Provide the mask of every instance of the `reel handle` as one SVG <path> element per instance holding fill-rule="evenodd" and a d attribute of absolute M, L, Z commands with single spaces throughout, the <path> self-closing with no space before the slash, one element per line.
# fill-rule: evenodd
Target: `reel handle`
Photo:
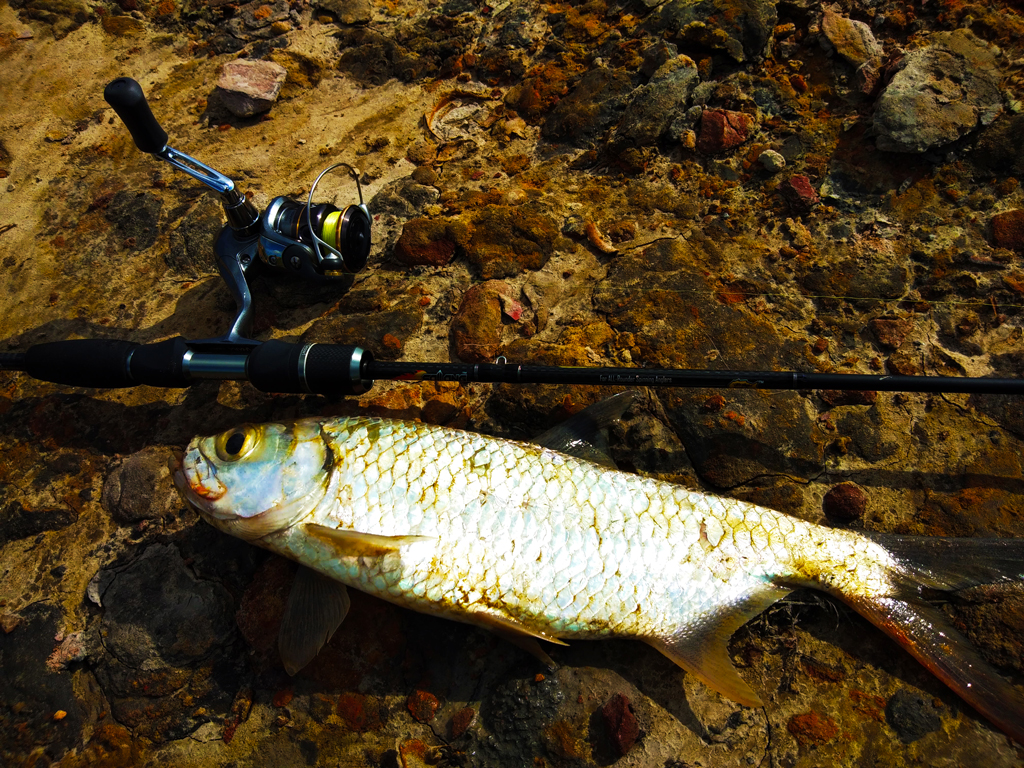
<path fill-rule="evenodd" d="M 153 114 L 142 89 L 137 81 L 128 77 L 121 77 L 110 82 L 104 89 L 104 98 L 115 111 L 129 130 L 137 147 L 142 151 L 148 153 L 159 153 L 165 148 L 169 135 L 160 125 Z"/>

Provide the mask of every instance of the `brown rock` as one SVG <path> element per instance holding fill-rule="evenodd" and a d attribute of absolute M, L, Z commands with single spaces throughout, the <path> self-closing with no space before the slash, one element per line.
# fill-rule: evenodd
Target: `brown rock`
<path fill-rule="evenodd" d="M 993 244 L 999 247 L 1020 251 L 1024 249 L 1024 209 L 1016 209 L 997 214 L 991 218 Z"/>
<path fill-rule="evenodd" d="M 554 244 L 559 234 L 558 227 L 548 214 L 538 206 L 528 203 L 515 206 L 487 205 L 473 217 L 466 249 L 466 258 L 477 267 L 481 276 L 486 279 L 511 277 L 519 274 L 525 269 L 535 270 L 543 267 L 554 252 Z"/>
<path fill-rule="evenodd" d="M 411 144 L 407 151 L 407 159 L 418 166 L 429 165 L 435 162 L 437 158 L 437 146 L 432 142 L 420 140 Z"/>
<path fill-rule="evenodd" d="M 181 501 L 172 483 L 168 466 L 168 449 L 153 445 L 127 457 L 113 469 L 104 482 L 101 498 L 104 509 L 120 524 L 129 525 L 144 520 L 166 517 L 180 509 Z"/>
<path fill-rule="evenodd" d="M 456 712 L 451 721 L 451 736 L 453 739 L 458 738 L 464 734 L 472 724 L 476 714 L 474 709 L 470 707 L 464 707 Z"/>
<path fill-rule="evenodd" d="M 868 390 L 820 390 L 818 394 L 821 399 L 828 405 L 833 407 L 837 406 L 856 405 L 873 405 L 877 400 L 877 392 Z"/>
<path fill-rule="evenodd" d="M 382 726 L 380 706 L 378 700 L 374 697 L 351 692 L 347 692 L 340 695 L 337 706 L 338 715 L 350 730 L 362 732 L 379 730 Z"/>
<path fill-rule="evenodd" d="M 703 112 L 700 124 L 700 129 L 696 145 L 698 150 L 706 154 L 716 154 L 740 145 L 747 139 L 753 124 L 753 119 L 748 115 L 744 113 L 719 109 L 708 109 Z"/>
<path fill-rule="evenodd" d="M 868 62 L 880 58 L 884 50 L 875 39 L 868 25 L 863 22 L 848 19 L 827 8 L 823 16 L 821 27 L 825 35 L 838 53 L 854 66 L 859 67 Z"/>
<path fill-rule="evenodd" d="M 491 280 L 472 287 L 465 294 L 457 314 L 452 323 L 451 329 L 455 352 L 459 359 L 465 362 L 491 362 L 497 356 L 500 345 L 502 326 L 502 297 L 511 298 L 511 288 L 504 282 Z"/>
<path fill-rule="evenodd" d="M 411 176 L 414 181 L 420 184 L 427 185 L 433 185 L 437 180 L 437 174 L 433 169 L 428 166 L 419 166 L 412 172 Z"/>
<path fill-rule="evenodd" d="M 787 729 L 802 747 L 822 745 L 836 738 L 840 733 L 839 728 L 835 721 L 827 716 L 823 716 L 812 710 L 803 714 L 794 715 L 787 723 Z"/>
<path fill-rule="evenodd" d="M 102 27 L 105 32 L 113 36 L 120 37 L 139 37 L 145 33 L 145 24 L 140 20 L 128 15 L 107 15 L 102 17 L 101 22 Z"/>
<path fill-rule="evenodd" d="M 419 722 L 426 723 L 433 719 L 440 705 L 438 699 L 432 694 L 426 691 L 416 690 L 407 698 L 407 707 L 413 718 Z"/>
<path fill-rule="evenodd" d="M 898 349 L 912 331 L 914 326 L 912 321 L 904 319 L 888 318 L 876 318 L 870 321 L 869 326 L 880 345 L 891 350 Z"/>
<path fill-rule="evenodd" d="M 820 202 L 820 198 L 806 175 L 797 174 L 782 182 L 779 188 L 783 196 L 794 210 L 798 212 L 807 212 Z"/>
<path fill-rule="evenodd" d="M 273 62 L 243 59 L 226 62 L 217 85 L 223 96 L 225 107 L 238 117 L 246 117 L 268 111 L 276 100 L 287 75 L 285 68 Z"/>
<path fill-rule="evenodd" d="M 371 20 L 372 13 L 369 0 L 318 0 L 316 6 L 328 11 L 336 16 L 341 23 L 349 25 L 366 24 Z"/>
<path fill-rule="evenodd" d="M 602 707 L 601 712 L 604 722 L 613 745 L 619 755 L 624 757 L 632 749 L 639 735 L 639 727 L 628 698 L 624 694 L 616 693 Z"/>
<path fill-rule="evenodd" d="M 395 257 L 402 263 L 409 266 L 418 265 L 441 266 L 448 264 L 455 255 L 458 245 L 452 234 L 448 223 L 444 221 L 420 218 L 407 221 L 394 250 Z"/>
<path fill-rule="evenodd" d="M 886 367 L 892 374 L 899 375 L 918 375 L 920 371 L 916 358 L 910 354 L 902 351 L 895 351 L 886 362 Z"/>
<path fill-rule="evenodd" d="M 861 518 L 866 510 L 866 496 L 863 490 L 853 483 L 843 483 L 835 486 L 827 492 L 823 499 L 823 511 L 829 520 L 840 523 L 848 523 Z"/>

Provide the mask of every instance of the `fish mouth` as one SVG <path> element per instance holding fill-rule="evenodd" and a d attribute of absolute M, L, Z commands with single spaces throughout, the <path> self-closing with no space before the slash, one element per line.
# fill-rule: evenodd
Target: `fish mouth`
<path fill-rule="evenodd" d="M 217 480 L 209 464 L 198 449 L 192 448 L 185 452 L 175 450 L 169 459 L 168 464 L 175 485 L 182 496 L 194 503 L 210 502 L 217 501 L 225 495 L 227 488 Z M 205 474 L 201 468 L 206 468 Z"/>

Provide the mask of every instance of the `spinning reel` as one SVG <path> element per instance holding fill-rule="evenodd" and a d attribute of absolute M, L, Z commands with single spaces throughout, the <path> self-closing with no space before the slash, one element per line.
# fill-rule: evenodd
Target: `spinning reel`
<path fill-rule="evenodd" d="M 203 341 L 255 346 L 259 343 L 249 339 L 252 317 L 252 299 L 246 279 L 249 270 L 259 262 L 272 269 L 295 273 L 311 280 L 330 280 L 359 272 L 365 266 L 371 245 L 371 219 L 363 198 L 357 170 L 346 163 L 333 164 L 317 176 L 304 203 L 282 196 L 274 198 L 262 214 L 238 191 L 230 177 L 167 145 L 168 135 L 154 117 L 140 85 L 134 79 L 123 77 L 109 82 L 103 96 L 125 124 L 139 149 L 167 162 L 211 188 L 220 196 L 228 222 L 215 242 L 215 254 L 219 270 L 237 300 L 238 314 L 228 333 L 222 337 Z M 313 204 L 313 195 L 323 176 L 337 168 L 345 168 L 356 183 L 359 203 L 342 209 L 330 203 Z"/>

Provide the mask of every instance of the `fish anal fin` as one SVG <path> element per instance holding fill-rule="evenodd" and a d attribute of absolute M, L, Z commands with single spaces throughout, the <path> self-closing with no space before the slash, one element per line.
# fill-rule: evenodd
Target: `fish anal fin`
<path fill-rule="evenodd" d="M 289 675 L 294 675 L 310 662 L 328 641 L 343 621 L 349 609 L 350 601 L 345 585 L 326 577 L 304 566 L 299 566 L 288 600 L 278 635 L 279 652 L 285 668 Z"/>
<path fill-rule="evenodd" d="M 315 538 L 330 544 L 340 557 L 379 557 L 398 550 L 402 547 L 420 542 L 435 541 L 432 537 L 414 535 L 396 536 L 387 536 L 332 528 L 313 523 L 305 523 L 304 530 Z"/>
<path fill-rule="evenodd" d="M 494 612 L 480 611 L 472 614 L 472 622 L 489 630 L 537 658 L 551 668 L 556 667 L 555 663 L 539 644 L 537 640 L 542 640 L 566 647 L 568 644 L 556 637 L 540 630 L 534 629 L 510 617 Z"/>
<path fill-rule="evenodd" d="M 545 652 L 536 639 L 500 629 L 491 630 L 506 641 L 518 647 L 537 659 L 550 669 L 555 669 L 557 666 L 553 659 Z"/>
<path fill-rule="evenodd" d="M 730 699 L 747 707 L 761 707 L 763 703 L 759 696 L 743 679 L 729 657 L 728 641 L 737 629 L 778 600 L 790 593 L 789 589 L 765 583 L 760 585 L 741 602 L 721 611 L 714 617 L 701 619 L 694 627 L 679 628 L 659 636 L 644 638 L 647 643 L 709 687 Z"/>

